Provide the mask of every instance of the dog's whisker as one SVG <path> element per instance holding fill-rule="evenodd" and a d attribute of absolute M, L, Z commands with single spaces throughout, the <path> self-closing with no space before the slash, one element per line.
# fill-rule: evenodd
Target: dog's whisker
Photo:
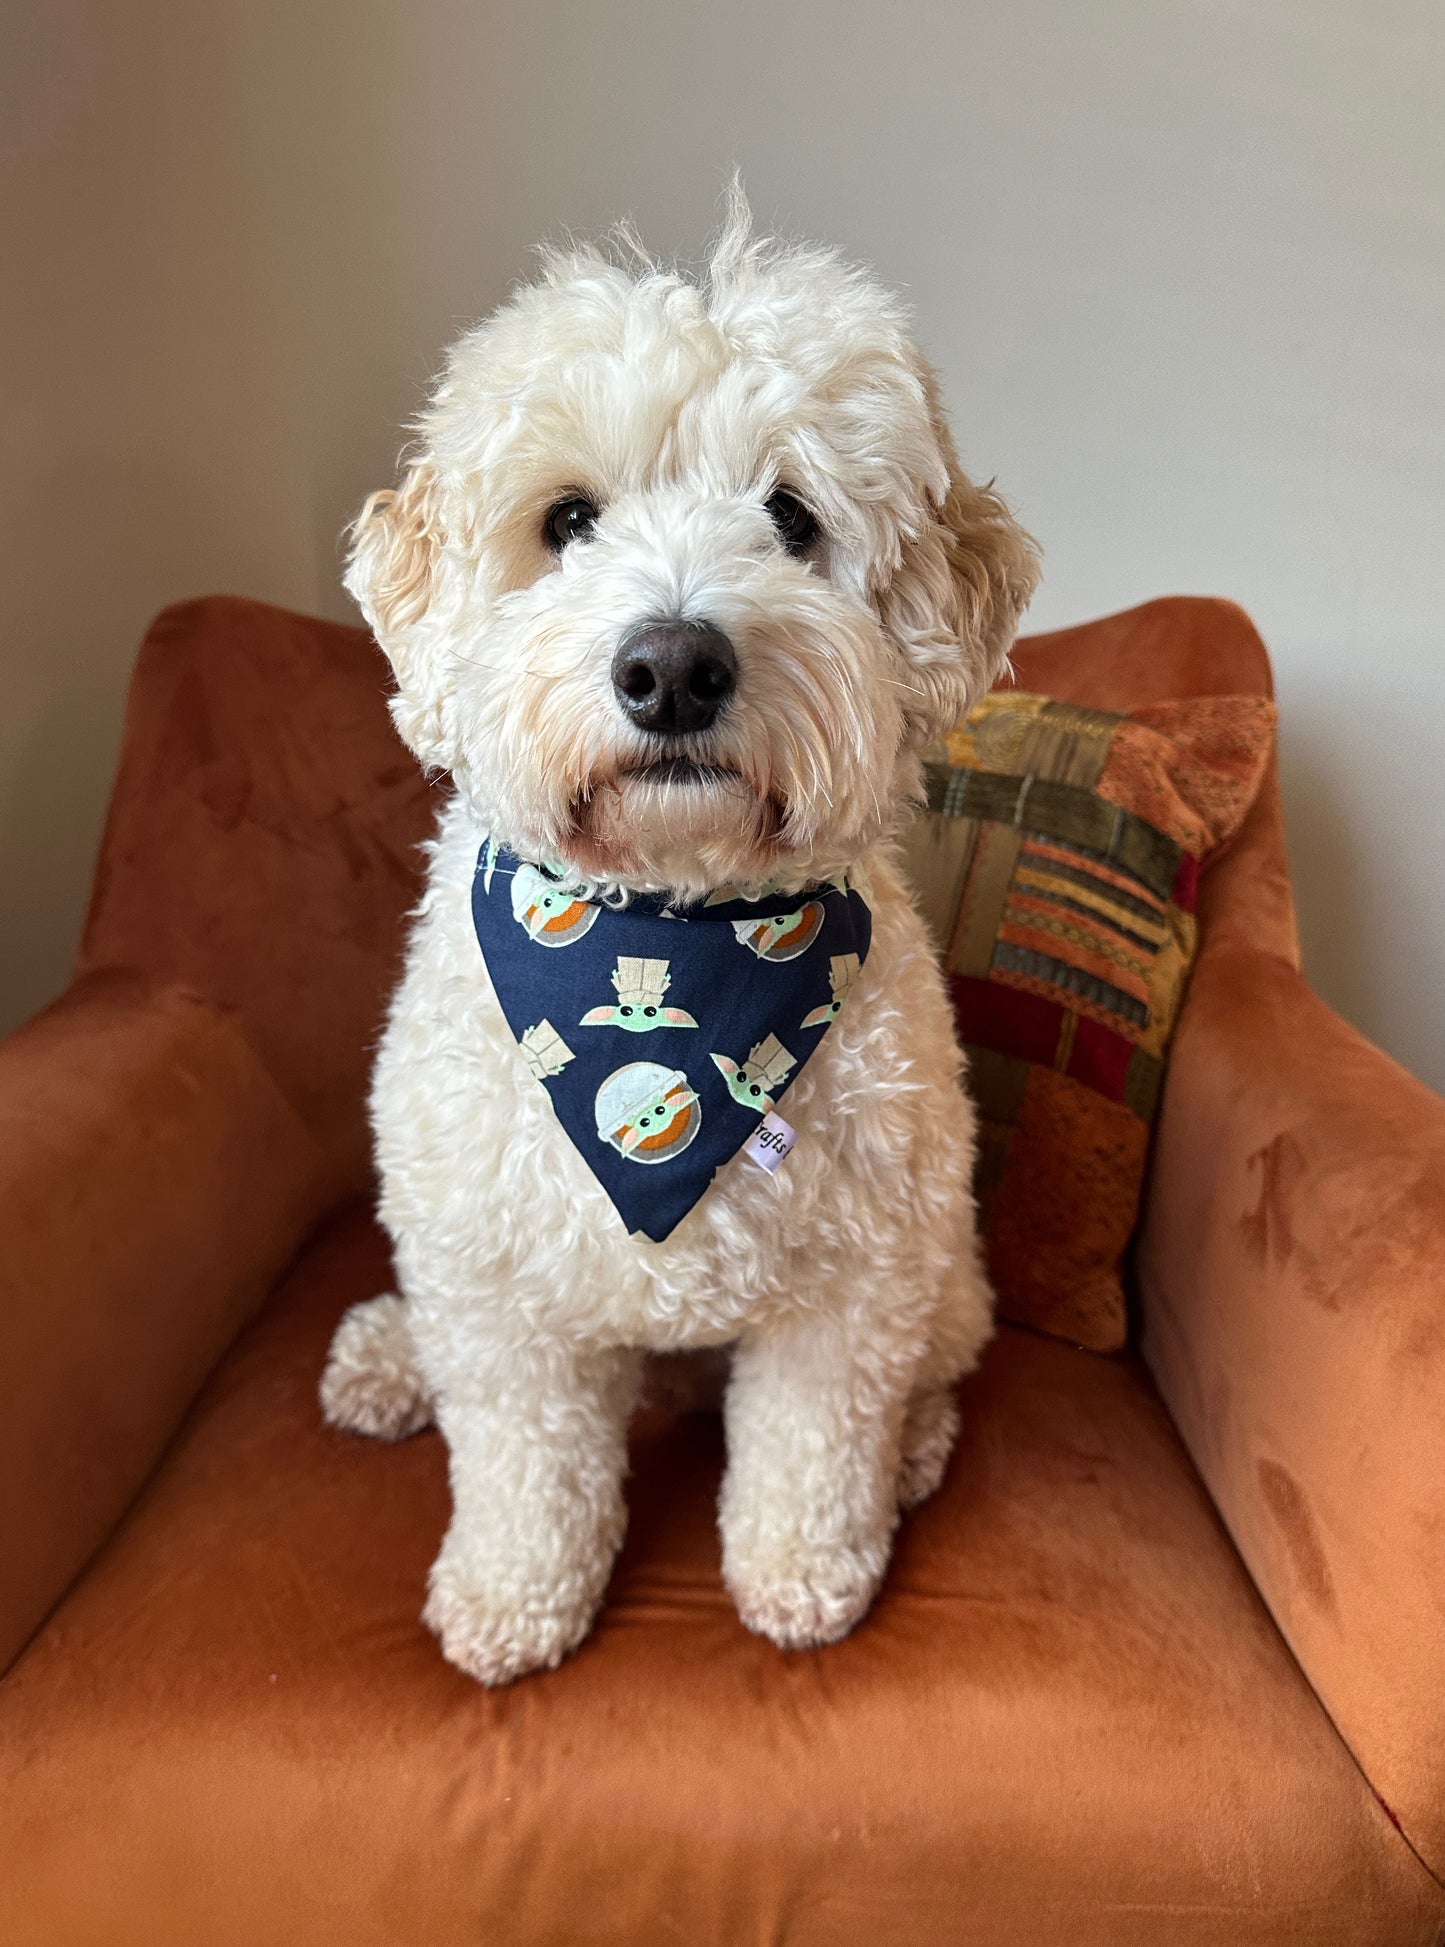
<path fill-rule="evenodd" d="M 452 661 L 465 667 L 487 673 L 510 673 L 524 676 L 532 680 L 543 681 L 551 680 L 554 672 L 523 666 L 508 665 L 502 662 L 490 662 L 478 658 L 453 655 Z"/>

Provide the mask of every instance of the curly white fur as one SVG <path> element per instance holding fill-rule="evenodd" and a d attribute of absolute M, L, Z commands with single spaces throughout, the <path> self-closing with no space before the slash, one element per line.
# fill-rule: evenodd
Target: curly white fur
<path fill-rule="evenodd" d="M 951 1383 L 973 1364 L 991 1328 L 969 1190 L 974 1135 L 941 977 L 900 878 L 890 834 L 917 785 L 917 752 L 983 693 L 1002 665 L 1036 572 L 1034 550 L 997 497 L 965 479 L 899 303 L 827 252 L 756 242 L 740 195 L 703 281 L 585 249 L 549 255 L 543 277 L 454 346 L 399 492 L 373 497 L 358 524 L 348 582 L 393 662 L 396 724 L 420 758 L 455 778 L 376 1070 L 372 1102 L 386 1222 L 404 1295 L 359 1305 L 339 1327 L 321 1394 L 332 1423 L 395 1438 L 436 1417 L 450 1448 L 454 1517 L 431 1576 L 426 1615 L 452 1661 L 489 1684 L 558 1662 L 589 1630 L 624 1531 L 625 1432 L 646 1351 L 732 1347 L 724 1405 L 729 1459 L 720 1507 L 725 1574 L 744 1621 L 786 1646 L 833 1641 L 860 1619 L 884 1574 L 898 1513 L 938 1485 L 957 1426 Z M 786 1097 L 800 1142 L 776 1178 L 736 1157 L 665 1243 L 629 1236 L 527 1070 L 490 987 L 469 917 L 471 874 L 485 832 L 525 856 L 561 860 L 579 884 L 611 890 L 801 887 L 847 868 L 866 876 L 874 915 L 873 946 L 848 1005 Z M 609 676 L 617 642 L 641 620 L 713 622 L 736 646 L 737 694 L 694 748 L 722 777 L 678 784 L 645 775 L 650 743 L 619 710 Z M 765 504 L 781 485 L 807 503 L 823 534 L 806 560 L 780 546 Z M 555 555 L 544 539 L 548 509 L 576 493 L 602 510 L 593 534 Z"/>

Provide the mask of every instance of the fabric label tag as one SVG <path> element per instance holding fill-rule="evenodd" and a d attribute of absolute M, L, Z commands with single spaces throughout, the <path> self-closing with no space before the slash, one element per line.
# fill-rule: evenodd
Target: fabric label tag
<path fill-rule="evenodd" d="M 745 1153 L 757 1164 L 770 1174 L 775 1174 L 797 1142 L 797 1132 L 775 1110 L 767 1113 L 758 1128 L 745 1145 Z"/>

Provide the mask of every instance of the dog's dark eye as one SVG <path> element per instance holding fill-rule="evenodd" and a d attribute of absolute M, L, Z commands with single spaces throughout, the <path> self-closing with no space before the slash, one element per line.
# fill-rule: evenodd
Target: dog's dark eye
<path fill-rule="evenodd" d="M 572 541 L 586 538 L 592 531 L 599 516 L 598 508 L 584 497 L 571 497 L 556 504 L 546 517 L 544 532 L 548 545 L 559 553 Z"/>
<path fill-rule="evenodd" d="M 772 494 L 765 506 L 776 528 L 780 541 L 790 554 L 800 557 L 806 554 L 819 537 L 820 529 L 814 516 L 797 496 L 784 488 Z"/>

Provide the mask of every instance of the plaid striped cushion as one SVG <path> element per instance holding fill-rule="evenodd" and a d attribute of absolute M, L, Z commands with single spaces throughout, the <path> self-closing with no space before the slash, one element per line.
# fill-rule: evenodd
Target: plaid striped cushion
<path fill-rule="evenodd" d="M 1114 714 L 1016 691 L 993 694 L 929 757 L 926 811 L 905 846 L 918 898 L 944 959 L 980 1119 L 977 1187 L 989 1262 L 1003 1315 L 1098 1349 L 1116 1349 L 1128 1338 L 1121 1262 L 1136 1224 L 1150 1129 L 1157 1110 L 1165 1058 L 1197 945 L 1197 890 L 1201 867 L 1236 833 L 1256 793 L 1273 741 L 1275 707 L 1258 696 L 1203 697 Z"/>

